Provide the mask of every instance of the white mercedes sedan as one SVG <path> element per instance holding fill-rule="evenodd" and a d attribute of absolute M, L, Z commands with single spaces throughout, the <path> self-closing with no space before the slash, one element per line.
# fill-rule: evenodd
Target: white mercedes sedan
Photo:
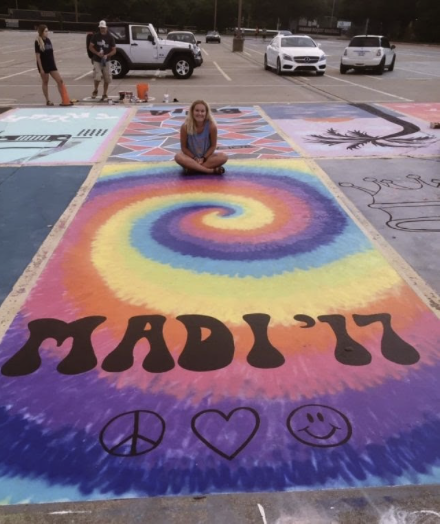
<path fill-rule="evenodd" d="M 265 70 L 274 69 L 277 74 L 280 75 L 285 72 L 314 72 L 319 76 L 324 75 L 326 67 L 326 57 L 324 52 L 320 49 L 320 45 L 308 36 L 302 35 L 294 35 L 290 36 L 282 35 L 276 35 L 267 47 L 264 59 L 264 66 Z"/>

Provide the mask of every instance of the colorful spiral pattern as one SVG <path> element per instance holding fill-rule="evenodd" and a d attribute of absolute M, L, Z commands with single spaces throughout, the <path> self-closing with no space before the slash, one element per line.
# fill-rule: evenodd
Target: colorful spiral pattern
<path fill-rule="evenodd" d="M 91 337 L 98 363 L 90 372 L 67 377 L 55 369 L 70 347 L 69 340 L 58 346 L 48 338 L 41 346 L 42 367 L 26 377 L 0 379 L 0 393 L 8 408 L 0 413 L 3 429 L 0 449 L 21 449 L 28 438 L 33 443 L 10 476 L 35 480 L 31 500 L 47 501 L 60 497 L 82 499 L 120 496 L 249 491 L 371 485 L 422 483 L 436 480 L 439 431 L 436 418 L 437 351 L 438 325 L 436 318 L 414 294 L 338 204 L 307 163 L 302 160 L 230 162 L 228 176 L 181 176 L 174 164 L 107 165 L 1 344 L 2 365 L 26 342 L 28 321 L 50 317 L 69 322 L 97 314 L 107 318 Z M 167 373 L 149 373 L 142 366 L 149 349 L 143 340 L 135 347 L 132 367 L 116 374 L 100 368 L 104 360 L 121 342 L 130 318 L 144 315 L 161 315 L 166 318 L 162 334 L 175 363 Z M 216 319 L 232 334 L 235 348 L 231 364 L 201 373 L 178 365 L 188 334 L 178 316 L 203 315 Z M 346 415 L 353 433 L 334 441 L 334 447 L 315 447 L 299 437 L 298 415 L 304 406 L 326 406 Z M 391 314 L 393 330 L 421 353 L 419 363 L 409 366 L 392 363 L 381 354 L 381 326 L 358 327 L 352 316 L 379 313 Z M 117 425 L 113 439 L 122 433 L 133 409 L 157 432 L 147 453 L 131 458 L 107 455 L 109 428 Z M 317 317 L 340 314 L 346 321 L 348 334 L 370 351 L 373 362 L 364 366 L 346 366 L 334 358 L 337 340 L 331 328 Z M 286 361 L 276 368 L 260 368 L 248 363 L 255 337 L 243 316 L 255 313 L 269 314 L 268 339 Z M 230 414 L 235 448 L 223 441 L 224 424 L 219 413 Z M 89 464 L 86 472 L 75 467 L 76 463 Z M 294 320 L 298 314 L 314 322 Z M 0 465 L 8 461 L 0 450 Z M 209 335 L 202 326 L 202 341 Z"/>

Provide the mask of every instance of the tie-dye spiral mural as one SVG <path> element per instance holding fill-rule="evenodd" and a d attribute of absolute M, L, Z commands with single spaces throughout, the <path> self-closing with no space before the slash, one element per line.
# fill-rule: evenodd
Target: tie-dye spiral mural
<path fill-rule="evenodd" d="M 233 492 L 333 488 L 438 482 L 438 321 L 341 208 L 308 163 L 298 160 L 231 161 L 227 176 L 181 177 L 175 164 L 107 164 L 1 343 L 0 491 L 7 502 Z"/>

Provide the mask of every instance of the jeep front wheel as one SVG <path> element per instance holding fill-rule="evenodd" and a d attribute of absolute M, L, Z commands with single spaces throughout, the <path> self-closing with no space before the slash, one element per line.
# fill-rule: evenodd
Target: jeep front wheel
<path fill-rule="evenodd" d="M 125 60 L 120 56 L 114 56 L 110 61 L 110 67 L 111 73 L 113 78 L 117 79 L 122 78 L 126 75 L 129 69 L 127 64 Z"/>
<path fill-rule="evenodd" d="M 190 57 L 184 56 L 179 56 L 174 60 L 172 70 L 175 77 L 179 79 L 186 79 L 188 78 L 193 74 L 194 66 L 192 62 Z"/>

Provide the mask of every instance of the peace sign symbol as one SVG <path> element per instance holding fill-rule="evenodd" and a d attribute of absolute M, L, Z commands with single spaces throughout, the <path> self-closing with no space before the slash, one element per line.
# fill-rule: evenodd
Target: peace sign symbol
<path fill-rule="evenodd" d="M 113 456 L 128 457 L 141 455 L 152 451 L 159 446 L 163 438 L 165 431 L 165 422 L 162 417 L 153 411 L 141 410 L 136 410 L 121 414 L 113 418 L 105 425 L 100 434 L 99 439 L 100 443 L 105 451 Z"/>

